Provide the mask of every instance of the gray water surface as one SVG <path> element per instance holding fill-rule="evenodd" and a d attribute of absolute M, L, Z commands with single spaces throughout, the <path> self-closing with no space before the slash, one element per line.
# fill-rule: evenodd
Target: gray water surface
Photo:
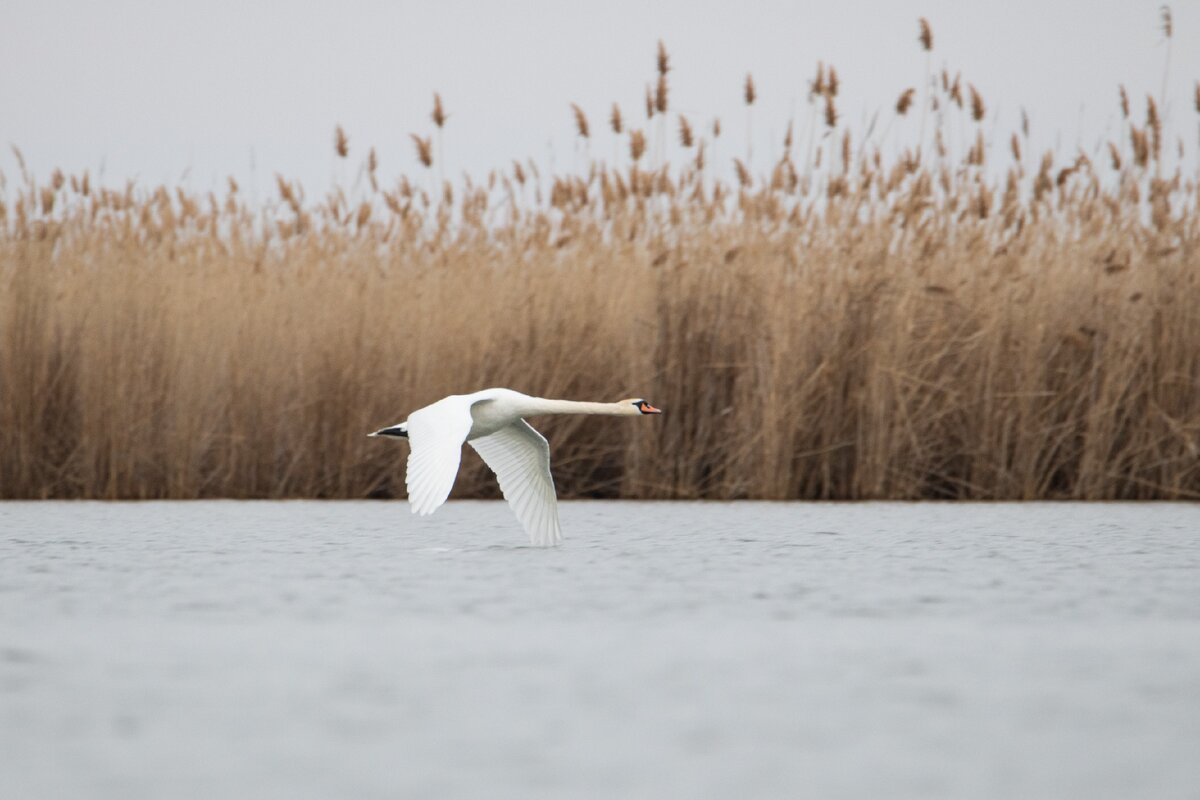
<path fill-rule="evenodd" d="M 1178 504 L 901 504 L 637 503 L 562 503 L 565 544 L 550 551 L 528 548 L 510 512 L 501 503 L 457 502 L 419 520 L 401 502 L 0 503 L 0 798 L 366 798 L 433 797 L 1200 798 L 1200 506 Z"/>

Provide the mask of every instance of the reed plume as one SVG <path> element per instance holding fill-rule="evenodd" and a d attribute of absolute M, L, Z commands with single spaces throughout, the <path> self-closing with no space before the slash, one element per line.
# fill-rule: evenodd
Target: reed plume
<path fill-rule="evenodd" d="M 1162 124 L 1158 112 L 1156 102 L 1152 96 L 1147 95 L 1147 108 L 1146 129 L 1150 134 L 1150 148 L 1152 156 L 1156 161 L 1160 159 L 1161 154 L 1162 132 Z"/>
<path fill-rule="evenodd" d="M 950 86 L 949 95 L 951 100 L 959 109 L 963 108 L 964 103 L 961 88 L 961 75 L 956 74 Z"/>
<path fill-rule="evenodd" d="M 435 125 L 439 129 L 443 128 L 447 117 L 446 116 L 441 97 L 439 93 L 434 93 L 434 102 L 433 109 L 431 113 L 431 118 Z"/>
<path fill-rule="evenodd" d="M 818 62 L 815 78 L 810 83 L 809 98 L 822 97 L 826 94 L 826 84 L 825 71 L 823 62 Z"/>
<path fill-rule="evenodd" d="M 416 148 L 419 162 L 425 167 L 431 167 L 433 163 L 433 154 L 432 141 L 431 137 L 422 138 L 416 134 L 409 134 Z"/>
<path fill-rule="evenodd" d="M 970 101 L 972 118 L 977 122 L 982 120 L 985 115 L 985 106 L 981 95 L 973 84 L 969 84 Z"/>
<path fill-rule="evenodd" d="M 919 25 L 919 34 L 918 39 L 924 51 L 931 51 L 933 46 L 933 39 L 930 25 L 926 18 L 922 17 L 918 19 Z"/>
<path fill-rule="evenodd" d="M 691 148 L 694 142 L 693 132 L 690 124 L 685 116 L 680 115 L 679 120 L 679 137 L 681 146 L 685 148 Z"/>
<path fill-rule="evenodd" d="M 646 139 L 643 130 L 632 130 L 630 133 L 630 152 L 631 158 L 635 163 L 641 158 L 645 151 L 646 147 Z"/>
<path fill-rule="evenodd" d="M 749 188 L 753 183 L 753 179 L 747 166 L 741 159 L 735 158 L 733 161 L 739 184 L 743 188 Z"/>
<path fill-rule="evenodd" d="M 576 104 L 572 103 L 571 107 L 576 127 L 577 134 L 584 139 L 589 139 L 589 126 L 587 117 L 581 107 Z"/>
<path fill-rule="evenodd" d="M 1148 137 L 1144 129 L 1139 130 L 1136 126 L 1130 125 L 1130 136 L 1134 162 L 1139 168 L 1144 168 L 1148 165 L 1150 158 L 1151 150 Z"/>

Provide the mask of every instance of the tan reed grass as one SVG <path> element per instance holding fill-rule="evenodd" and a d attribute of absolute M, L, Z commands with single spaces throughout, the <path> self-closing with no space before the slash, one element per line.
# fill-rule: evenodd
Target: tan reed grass
<path fill-rule="evenodd" d="M 691 148 L 694 142 L 694 136 L 692 128 L 690 124 L 685 116 L 680 115 L 679 120 L 679 138 L 681 146 L 685 148 Z"/>
<path fill-rule="evenodd" d="M 963 108 L 963 97 L 961 89 L 961 75 L 957 74 L 950 85 L 949 96 L 952 102 L 959 108 Z"/>
<path fill-rule="evenodd" d="M 447 118 L 444 108 L 442 100 L 439 93 L 434 93 L 434 103 L 431 115 L 431 119 L 435 125 L 439 129 L 443 128 Z"/>
<path fill-rule="evenodd" d="M 646 139 L 643 130 L 632 130 L 630 133 L 630 155 L 633 162 L 637 163 L 645 152 L 646 146 Z"/>
<path fill-rule="evenodd" d="M 572 103 L 571 107 L 576 127 L 577 134 L 584 139 L 588 139 L 590 130 L 587 117 L 581 107 L 576 104 Z"/>
<path fill-rule="evenodd" d="M 974 121 L 981 121 L 985 115 L 986 111 L 984 102 L 982 96 L 973 84 L 969 84 L 970 104 L 972 117 Z"/>
<path fill-rule="evenodd" d="M 982 125 L 961 152 L 926 152 L 905 147 L 891 160 L 868 137 L 846 129 L 801 173 L 784 152 L 764 177 L 734 159 L 735 183 L 704 173 L 704 137 L 684 163 L 645 167 L 646 133 L 629 129 L 629 162 L 543 177 L 534 163 L 513 162 L 511 172 L 422 191 L 407 177 L 360 195 L 339 188 L 314 203 L 297 183 L 277 177 L 278 200 L 252 207 L 232 179 L 223 193 L 196 194 L 170 187 L 96 186 L 85 173 L 36 181 L 17 157 L 23 179 L 0 205 L 0 497 L 385 497 L 402 495 L 405 450 L 363 434 L 443 395 L 500 384 L 547 396 L 601 399 L 643 394 L 668 411 L 657 426 L 616 426 L 581 417 L 538 421 L 554 446 L 556 483 L 562 496 L 662 498 L 1200 498 L 1200 181 L 1164 167 L 1151 139 L 1166 137 L 1156 116 L 1108 145 L 1108 160 L 1044 153 L 1036 173 L 1025 174 L 1015 132 L 1012 165 L 992 180 Z M 495 483 L 469 450 L 455 496 L 495 497 Z M 832 69 L 822 67 L 812 87 L 830 109 Z M 422 165 L 432 165 L 431 140 L 412 135 Z M 962 92 L 946 73 L 943 96 Z M 973 98 L 961 118 L 981 118 Z M 615 106 L 609 125 L 626 133 Z"/>
<path fill-rule="evenodd" d="M 431 167 L 433 163 L 433 150 L 431 137 L 421 137 L 416 134 L 410 134 L 410 137 L 414 144 L 416 149 L 419 162 L 425 167 Z"/>
<path fill-rule="evenodd" d="M 919 34 L 918 39 L 924 51 L 931 51 L 933 46 L 933 38 L 930 24 L 926 18 L 922 17 L 918 19 L 919 27 Z"/>

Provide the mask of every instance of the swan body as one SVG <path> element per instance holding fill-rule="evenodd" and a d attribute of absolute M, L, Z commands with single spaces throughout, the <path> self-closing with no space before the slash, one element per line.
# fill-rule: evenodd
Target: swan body
<path fill-rule="evenodd" d="M 368 435 L 408 438 L 411 446 L 406 479 L 411 511 L 422 516 L 433 513 L 448 498 L 460 465 L 462 443 L 470 444 L 497 476 L 501 491 L 535 546 L 552 546 L 562 541 L 550 461 L 549 445 L 544 437 L 525 421 L 525 417 L 550 414 L 581 414 L 619 416 L 636 416 L 662 413 L 644 400 L 633 398 L 612 403 L 583 402 L 538 398 L 501 387 L 462 395 L 451 395 L 411 413 L 405 422 L 376 431 Z"/>

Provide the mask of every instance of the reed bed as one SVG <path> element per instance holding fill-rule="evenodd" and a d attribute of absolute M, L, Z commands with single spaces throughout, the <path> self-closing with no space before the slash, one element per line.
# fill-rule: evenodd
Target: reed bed
<path fill-rule="evenodd" d="M 234 181 L 218 195 L 167 187 L 97 187 L 84 175 L 13 179 L 0 212 L 0 496 L 8 498 L 402 497 L 406 447 L 364 435 L 443 395 L 497 385 L 546 396 L 591 399 L 644 396 L 668 412 L 644 425 L 561 417 L 536 423 L 552 442 L 559 493 L 568 498 L 1200 498 L 1200 238 L 1197 176 L 1180 174 L 1184 145 L 1173 145 L 1150 98 L 1144 117 L 1125 91 L 1122 136 L 1099 153 L 1029 153 L 1027 133 L 991 137 L 984 97 L 948 72 L 897 90 L 897 104 L 874 131 L 853 131 L 839 119 L 837 70 L 821 66 L 802 116 L 767 169 L 708 164 L 720 122 L 685 118 L 669 109 L 669 56 L 661 46 L 644 122 L 614 106 L 605 126 L 589 125 L 584 108 L 567 106 L 582 139 L 608 137 L 620 153 L 577 174 L 542 175 L 528 162 L 454 185 L 440 180 L 442 101 L 437 97 L 433 130 L 412 134 L 421 174 L 384 183 L 371 150 L 358 185 L 309 202 L 300 187 L 280 177 L 278 200 L 251 207 Z M 454 496 L 496 497 L 495 483 L 469 451 Z M 922 138 L 903 147 L 884 132 L 887 118 L 921 114 Z M 336 154 L 352 159 L 351 140 L 338 128 Z M 747 115 L 763 100 L 746 77 Z M 963 153 L 946 146 L 947 137 L 966 141 Z M 923 22 L 921 47 L 934 46 Z"/>

